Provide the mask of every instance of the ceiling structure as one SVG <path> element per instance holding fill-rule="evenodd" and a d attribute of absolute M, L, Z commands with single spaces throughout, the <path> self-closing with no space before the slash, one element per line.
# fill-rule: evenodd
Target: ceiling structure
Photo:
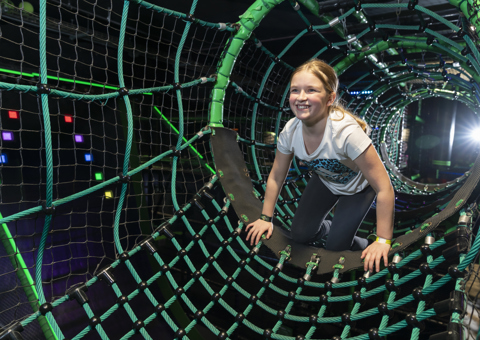
<path fill-rule="evenodd" d="M 425 11 L 411 10 L 407 8 L 397 8 L 398 4 L 408 5 L 408 0 L 386 1 L 358 0 L 326 1 L 302 0 L 299 5 L 301 15 L 295 15 L 295 1 L 283 1 L 272 10 L 255 30 L 254 35 L 272 54 L 278 54 L 298 35 L 308 27 L 307 22 L 314 26 L 323 25 L 333 18 L 337 18 L 358 4 L 363 5 L 360 11 L 351 15 L 327 29 L 304 32 L 302 37 L 281 59 L 294 67 L 309 59 L 329 43 L 340 43 L 349 39 L 343 37 L 355 37 L 370 28 L 370 30 L 354 43 L 330 48 L 322 53 L 320 58 L 334 65 L 346 56 L 359 51 L 358 43 L 364 48 L 393 36 L 424 38 L 430 35 L 424 31 L 431 30 L 465 46 L 463 37 Z M 89 2 L 83 2 L 76 5 L 53 0 L 51 4 L 66 9 L 61 11 L 52 6 L 48 8 L 47 16 L 53 21 L 47 23 L 47 30 L 52 37 L 58 37 L 58 26 L 62 24 L 61 34 L 86 45 L 96 44 L 113 49 L 118 41 L 113 28 L 118 26 L 122 11 L 121 2 L 113 2 L 101 0 L 97 2 L 93 14 Z M 195 17 L 209 22 L 236 23 L 254 2 L 249 0 L 206 0 L 199 2 L 195 9 Z M 375 53 L 375 57 L 386 66 L 390 65 L 402 59 L 423 64 L 438 63 L 441 57 L 445 63 L 454 62 L 447 53 L 441 54 L 415 49 L 405 50 L 402 58 L 398 48 Z M 419 0 L 418 5 L 448 21 L 454 26 L 459 27 L 468 22 L 461 11 L 447 0 Z M 348 84 L 354 81 L 366 71 L 382 68 L 369 57 L 369 61 L 354 63 L 343 72 L 340 82 Z M 188 1 L 152 0 L 152 4 L 183 13 L 189 13 L 192 3 Z M 33 29 L 38 24 L 38 20 L 13 11 L 7 12 L 3 11 L 3 18 L 21 24 Z M 36 51 L 27 49 L 22 51 L 22 55 L 9 55 L 10 51 L 5 51 L 4 65 L 17 69 L 10 60 L 21 59 L 25 53 L 25 60 L 36 60 Z M 129 22 L 127 28 L 139 36 L 148 36 L 146 27 L 137 28 L 135 22 Z M 356 90 L 377 79 L 373 74 L 357 83 Z M 382 25 L 399 25 L 408 26 L 413 29 L 399 29 L 377 28 Z M 71 59 L 76 59 L 75 54 L 64 48 L 62 52 Z M 93 19 L 102 24 L 89 27 L 88 22 Z M 38 72 L 27 64 L 23 66 L 29 72 Z M 311 11 L 303 4 L 314 4 L 316 8 Z M 474 39 L 477 32 L 465 31 Z M 154 31 L 157 27 L 152 27 L 152 37 L 160 33 Z M 126 47 L 133 44 L 127 37 Z M 10 30 L 13 26 L 5 26 L 3 30 Z M 93 63 L 102 65 L 102 59 Z M 98 75 L 97 79 L 102 80 L 102 75 Z M 144 48 L 137 46 L 140 51 Z M 225 46 L 216 46 L 220 49 Z"/>
<path fill-rule="evenodd" d="M 404 36 L 426 37 L 424 29 L 427 28 L 446 36 L 455 41 L 463 42 L 462 37 L 458 36 L 453 30 L 429 16 L 406 8 L 387 7 L 385 8 L 361 8 L 368 22 L 362 23 L 349 17 L 343 22 L 336 25 L 347 35 L 357 35 L 368 27 L 372 22 L 378 25 L 394 25 L 398 24 L 424 27 L 419 30 L 404 30 L 400 32 L 393 29 L 375 29 L 361 38 L 362 45 L 368 45 L 380 39 L 400 34 Z M 257 38 L 270 50 L 274 53 L 278 53 L 299 33 L 306 28 L 306 24 L 292 15 L 292 4 L 285 0 L 274 9 L 275 13 L 267 15 L 254 33 Z M 253 2 L 244 0 L 237 1 L 229 0 L 209 0 L 200 2 L 195 11 L 195 17 L 212 22 L 226 21 L 235 22 Z M 355 5 L 354 0 L 342 1 L 333 1 L 318 1 L 319 8 L 318 16 L 312 13 L 302 5 L 299 6 L 306 18 L 314 25 L 324 24 L 321 18 L 325 16 L 337 18 Z M 309 59 L 316 52 L 325 45 L 324 41 L 315 38 L 316 32 L 307 32 L 304 37 L 312 37 L 308 44 L 297 44 L 286 58 L 291 65 L 296 66 Z M 447 0 L 420 0 L 418 4 L 447 20 L 456 26 L 461 26 L 462 13 Z M 184 1 L 176 2 L 157 0 L 152 2 L 160 6 L 173 6 L 173 9 L 183 13 L 189 13 L 191 3 Z M 408 59 L 426 63 L 439 61 L 437 54 L 417 52 L 409 54 Z M 372 65 L 367 66 L 357 63 L 341 77 L 344 82 L 358 78 L 359 73 L 365 72 L 365 66 L 369 69 Z M 340 53 L 347 54 L 347 48 L 329 49 L 320 57 L 328 62 L 333 59 Z M 332 29 L 322 30 L 321 33 L 328 41 L 337 42 L 344 40 Z M 398 56 L 383 52 L 378 58 L 388 64 L 399 60 Z M 407 4 L 408 0 L 396 1 L 362 1 L 363 4 L 372 3 L 393 4 Z"/>

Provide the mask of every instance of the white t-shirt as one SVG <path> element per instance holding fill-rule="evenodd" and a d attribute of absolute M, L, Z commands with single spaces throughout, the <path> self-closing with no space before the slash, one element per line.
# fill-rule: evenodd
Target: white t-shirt
<path fill-rule="evenodd" d="M 322 141 L 316 150 L 312 154 L 308 155 L 305 147 L 302 130 L 302 122 L 296 118 L 289 120 L 280 134 L 277 143 L 277 150 L 284 154 L 293 154 L 317 174 L 322 181 L 331 191 L 334 195 L 351 195 L 361 191 L 369 185 L 368 182 L 353 161 L 366 150 L 371 143 L 371 140 L 358 124 L 354 118 L 347 114 L 338 111 L 330 112 L 327 122 Z"/>

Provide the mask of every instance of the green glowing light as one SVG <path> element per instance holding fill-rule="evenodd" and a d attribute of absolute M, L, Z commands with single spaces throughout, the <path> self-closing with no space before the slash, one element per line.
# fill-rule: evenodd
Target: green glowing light
<path fill-rule="evenodd" d="M 166 118 L 156 106 L 154 106 L 154 108 L 157 112 L 166 122 L 172 129 L 174 131 L 178 134 L 179 134 L 179 132 L 175 126 Z M 191 145 L 188 146 L 194 151 L 194 153 L 198 155 L 200 159 L 203 159 L 203 156 Z M 206 167 L 214 174 L 215 174 L 215 171 L 207 164 L 205 164 Z M 186 142 L 187 142 L 187 139 L 184 137 L 181 139 Z"/>
<path fill-rule="evenodd" d="M 23 74 L 24 76 L 33 77 L 33 75 L 28 73 L 24 73 L 16 71 L 4 69 L 2 68 L 0 68 L 0 72 L 8 73 L 12 74 L 21 75 Z"/>
<path fill-rule="evenodd" d="M 99 181 L 103 180 L 103 174 L 99 172 L 98 172 L 96 173 L 95 174 L 95 179 Z"/>
<path fill-rule="evenodd" d="M 118 87 L 110 86 L 103 84 L 84 81 L 78 80 L 74 80 L 66 78 L 61 77 L 57 77 L 49 75 L 47 79 L 65 82 L 95 87 L 103 88 L 111 90 L 116 90 L 120 89 Z M 2 68 L 0 68 L 0 72 L 12 74 L 17 75 L 19 75 L 23 77 L 40 77 L 40 73 L 29 73 L 16 71 Z M 152 95 L 152 93 L 142 93 L 145 95 Z"/>
<path fill-rule="evenodd" d="M 0 230 L 0 239 L 6 251 L 10 253 L 8 255 L 14 267 L 19 281 L 26 280 L 23 283 L 23 288 L 29 301 L 31 305 L 36 303 L 38 307 L 38 301 L 32 301 L 32 299 L 38 300 L 39 299 L 37 291 L 35 285 L 34 281 L 24 260 L 21 252 L 15 243 L 15 239 L 12 235 L 6 223 L 2 223 Z M 58 338 L 55 333 L 48 319 L 46 319 L 47 324 L 51 331 L 54 337 L 53 339 L 58 340 Z M 3 216 L 0 212 L 0 218 L 3 218 Z M 44 328 L 41 329 L 45 332 Z"/>
<path fill-rule="evenodd" d="M 420 178 L 420 174 L 416 174 L 416 175 L 411 176 L 411 180 L 414 181 L 419 178 Z"/>
<path fill-rule="evenodd" d="M 446 166 L 451 166 L 451 161 L 445 161 L 437 160 L 433 160 L 433 162 L 431 162 L 435 165 Z"/>
<path fill-rule="evenodd" d="M 421 118 L 422 117 L 417 116 L 415 116 L 415 121 L 422 123 L 426 122 Z"/>

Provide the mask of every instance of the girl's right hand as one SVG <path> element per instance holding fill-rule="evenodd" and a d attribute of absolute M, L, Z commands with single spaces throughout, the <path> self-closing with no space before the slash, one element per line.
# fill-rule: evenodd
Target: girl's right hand
<path fill-rule="evenodd" d="M 262 235 L 266 232 L 267 232 L 266 237 L 268 239 L 270 238 L 273 232 L 273 223 L 264 221 L 264 220 L 259 219 L 254 222 L 249 224 L 246 228 L 248 232 L 246 239 L 248 242 L 250 238 L 250 244 L 252 247 L 255 243 L 255 245 L 259 242 Z"/>

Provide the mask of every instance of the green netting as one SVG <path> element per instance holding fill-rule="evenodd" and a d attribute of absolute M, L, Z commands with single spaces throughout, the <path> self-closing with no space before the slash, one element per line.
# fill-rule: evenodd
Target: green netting
<path fill-rule="evenodd" d="M 477 183 L 468 184 L 469 176 L 477 176 L 476 167 L 455 179 L 441 184 L 422 184 L 404 176 L 406 142 L 404 136 L 409 104 L 436 96 L 457 101 L 475 111 L 479 108 L 479 53 L 476 46 L 478 4 L 472 0 L 456 3 L 467 19 L 452 21 L 416 3 L 346 3 L 339 9 L 313 1 L 258 0 L 252 3 L 236 23 L 222 23 L 223 13 L 219 9 L 217 23 L 195 17 L 197 1 L 183 14 L 172 4 L 161 6 L 144 1 L 50 2 L 41 0 L 32 7 L 1 1 L 0 104 L 1 113 L 0 190 L 0 339 L 181 339 L 368 339 L 384 337 L 420 339 L 449 329 L 457 339 L 477 336 L 478 265 L 480 242 L 476 228 L 478 214 Z M 432 231 L 390 259 L 391 265 L 372 275 L 359 269 L 343 274 L 344 257 L 325 275 L 314 275 L 323 261 L 315 256 L 301 268 L 289 264 L 296 248 L 288 247 L 276 255 L 261 242 L 252 249 L 244 240 L 244 224 L 231 206 L 236 198 L 222 192 L 221 169 L 216 168 L 209 141 L 213 128 L 223 126 L 238 132 L 238 142 L 257 197 L 261 200 L 275 153 L 276 137 L 291 116 L 286 97 L 296 49 L 315 45 L 311 57 L 327 58 L 341 76 L 351 71 L 355 79 L 342 84 L 339 96 L 373 128 L 371 138 L 388 171 L 398 196 L 395 237 L 428 228 L 426 221 L 453 204 L 457 210 Z M 311 174 L 294 160 L 276 207 L 276 216 L 288 230 L 302 192 Z M 306 28 L 292 33 L 281 49 L 271 49 L 254 35 L 264 18 L 285 18 L 305 24 Z M 403 21 L 375 23 L 373 15 L 389 9 L 415 11 L 420 24 Z M 447 308 L 443 317 L 436 302 L 448 300 L 451 293 L 463 302 L 469 296 L 468 318 L 464 318 L 465 304 Z M 374 215 L 367 217 L 359 233 L 364 236 L 375 232 Z M 438 61 L 425 64 L 424 54 L 435 55 Z M 347 23 L 359 26 L 356 34 L 347 31 Z M 465 193 L 463 198 L 452 202 L 454 193 Z"/>

